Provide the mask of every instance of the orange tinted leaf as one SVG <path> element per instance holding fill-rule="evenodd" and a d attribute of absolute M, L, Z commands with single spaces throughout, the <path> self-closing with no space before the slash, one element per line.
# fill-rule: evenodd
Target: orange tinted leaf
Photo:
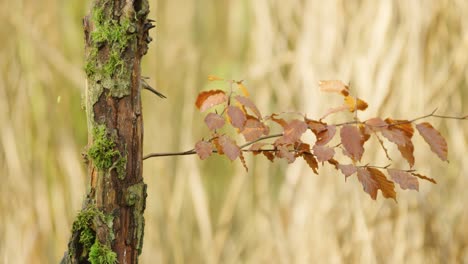
<path fill-rule="evenodd" d="M 309 166 L 313 171 L 316 174 L 318 174 L 318 170 L 317 172 L 318 167 L 318 163 L 314 156 L 311 153 L 303 152 L 301 155 L 305 161 L 306 161 Z"/>
<path fill-rule="evenodd" d="M 447 144 L 445 140 L 441 135 L 431 124 L 427 122 L 422 122 L 424 123 L 417 124 L 416 127 L 418 131 L 424 139 L 429 145 L 432 151 L 437 154 L 442 161 L 447 161 L 447 152 L 448 148 Z"/>
<path fill-rule="evenodd" d="M 418 191 L 419 191 L 419 183 L 417 178 L 408 172 L 402 170 L 394 169 L 387 169 L 388 172 L 390 176 L 394 181 L 395 182 L 399 184 L 402 189 L 412 189 Z"/>
<path fill-rule="evenodd" d="M 349 93 L 349 86 L 338 80 L 321 80 L 323 81 L 319 81 L 319 86 L 321 91 L 326 92 L 332 92 L 344 95 L 345 96 L 347 96 Z"/>
<path fill-rule="evenodd" d="M 251 141 L 255 140 L 259 138 L 263 135 L 268 135 L 269 131 L 268 127 L 258 120 L 254 118 L 251 118 L 247 119 L 244 125 L 244 127 L 241 133 L 244 137 L 246 141 Z"/>
<path fill-rule="evenodd" d="M 228 106 L 227 111 L 231 124 L 235 127 L 241 130 L 243 129 L 246 119 L 246 117 L 243 111 L 239 108 L 231 105 L 232 106 Z"/>
<path fill-rule="evenodd" d="M 370 172 L 365 168 L 358 168 L 357 171 L 357 175 L 358 179 L 361 183 L 365 192 L 369 194 L 371 198 L 375 200 L 377 196 L 377 193 L 379 186 L 377 182 L 372 176 Z"/>
<path fill-rule="evenodd" d="M 213 113 L 209 113 L 205 118 L 205 120 L 204 120 L 207 126 L 210 130 L 213 130 L 218 129 L 224 126 L 225 122 L 224 117 L 223 119 L 220 115 Z"/>
<path fill-rule="evenodd" d="M 418 178 L 426 180 L 431 182 L 435 184 L 437 183 L 434 179 L 417 173 L 410 173 L 414 176 L 418 177 Z"/>
<path fill-rule="evenodd" d="M 271 162 L 273 162 L 275 157 L 273 152 L 269 151 L 262 151 L 263 155 Z"/>
<path fill-rule="evenodd" d="M 358 171 L 355 165 L 351 164 L 345 164 L 347 165 L 342 164 L 338 164 L 338 167 L 345 176 L 345 180 L 350 176 Z"/>
<path fill-rule="evenodd" d="M 262 117 L 260 112 L 255 104 L 248 98 L 241 96 L 236 96 L 235 98 L 239 103 L 248 108 L 249 108 L 258 119 L 262 119 Z"/>
<path fill-rule="evenodd" d="M 213 148 L 212 144 L 209 142 L 201 140 L 202 141 L 197 142 L 195 146 L 195 151 L 202 161 L 203 160 L 210 156 L 212 152 Z"/>
<path fill-rule="evenodd" d="M 407 120 L 394 120 L 390 118 L 386 118 L 385 121 L 387 123 L 393 128 L 397 129 L 403 132 L 406 136 L 410 138 L 413 136 L 414 132 L 414 130 L 411 122 Z"/>
<path fill-rule="evenodd" d="M 363 144 L 363 139 L 360 132 L 357 127 L 349 125 L 344 125 L 341 129 L 340 134 L 341 138 L 341 142 L 346 151 L 352 159 L 356 161 L 360 161 L 364 151 Z"/>
<path fill-rule="evenodd" d="M 200 93 L 197 98 L 196 103 L 195 103 L 197 108 L 202 112 L 216 105 L 223 103 L 227 101 L 227 98 L 224 91 L 220 90 L 212 90 L 208 91 L 205 91 Z"/>
<path fill-rule="evenodd" d="M 316 136 L 317 138 L 316 145 L 324 145 L 331 141 L 334 136 L 336 132 L 336 126 L 332 125 L 330 125 L 326 127 L 326 130 L 319 132 Z"/>
<path fill-rule="evenodd" d="M 219 145 L 221 146 L 224 153 L 231 161 L 235 160 L 240 154 L 240 149 L 237 145 L 232 139 L 225 135 L 223 135 L 219 137 Z"/>
<path fill-rule="evenodd" d="M 327 161 L 333 158 L 333 157 L 335 153 L 334 149 L 326 146 L 314 145 L 313 149 L 314 153 L 314 154 L 317 158 L 318 161 L 321 162 Z"/>
<path fill-rule="evenodd" d="M 351 96 L 346 96 L 344 99 L 345 103 L 348 107 L 349 112 L 353 112 L 357 110 L 355 109 L 359 110 L 363 111 L 363 110 L 367 109 L 368 105 L 366 102 L 358 98 L 355 98 Z"/>
<path fill-rule="evenodd" d="M 243 166 L 248 173 L 248 168 L 246 163 L 245 158 L 242 152 L 243 151 L 240 151 L 239 156 L 240 159 Z"/>
<path fill-rule="evenodd" d="M 250 94 L 249 93 L 247 89 L 243 84 L 242 81 L 239 81 L 235 83 L 237 84 L 237 85 L 240 90 L 245 97 L 249 97 Z"/>
<path fill-rule="evenodd" d="M 208 78 L 206 78 L 210 81 L 214 81 L 223 80 L 223 79 L 214 75 L 208 75 Z"/>
<path fill-rule="evenodd" d="M 286 160 L 287 160 L 288 163 L 292 163 L 294 162 L 296 157 L 295 156 L 293 152 L 289 151 L 288 147 L 285 145 L 281 145 L 277 146 L 278 151 L 277 151 L 276 155 L 278 158 L 282 158 Z"/>
<path fill-rule="evenodd" d="M 394 191 L 395 186 L 393 182 L 388 180 L 383 173 L 379 170 L 375 168 L 367 168 L 367 169 L 370 173 L 373 179 L 377 182 L 378 186 L 382 193 L 385 198 L 393 198 L 396 202 L 396 194 L 395 189 Z"/>
<path fill-rule="evenodd" d="M 212 142 L 216 149 L 218 154 L 221 155 L 225 154 L 224 153 L 223 149 L 219 142 L 219 137 L 215 137 L 212 141 Z"/>
<path fill-rule="evenodd" d="M 398 145 L 398 149 L 402 155 L 402 156 L 406 161 L 407 159 L 407 161 L 411 168 L 412 167 L 414 166 L 415 160 L 413 153 L 414 153 L 414 146 L 410 138 L 407 138 L 407 140 L 404 146 Z"/>
<path fill-rule="evenodd" d="M 325 123 L 310 119 L 305 118 L 304 120 L 308 126 L 318 139 L 319 132 L 320 133 L 324 131 L 327 130 L 327 124 Z"/>
<path fill-rule="evenodd" d="M 282 126 L 283 128 L 287 126 L 287 122 L 284 119 L 278 118 L 275 117 L 279 115 L 275 114 L 271 114 L 273 115 L 269 116 L 270 119 L 275 122 Z"/>

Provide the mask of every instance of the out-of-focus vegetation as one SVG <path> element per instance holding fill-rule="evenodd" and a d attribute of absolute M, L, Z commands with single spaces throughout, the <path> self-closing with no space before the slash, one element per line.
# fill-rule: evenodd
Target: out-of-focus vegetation
<path fill-rule="evenodd" d="M 408 118 L 424 115 L 438 107 L 438 114 L 459 115 L 468 111 L 468 0 L 360 1 L 201 0 L 197 1 L 172 0 L 168 1 L 151 1 L 152 17 L 158 26 L 152 32 L 153 42 L 142 66 L 143 74 L 151 77 L 149 83 L 168 96 L 166 101 L 144 91 L 145 152 L 160 152 L 191 149 L 195 141 L 207 132 L 194 105 L 197 92 L 210 86 L 205 79 L 208 74 L 243 80 L 263 113 L 296 110 L 304 111 L 311 117 L 318 117 L 328 108 L 338 103 L 333 96 L 318 93 L 317 82 L 321 79 L 339 79 L 350 83 L 356 94 L 371 104 L 363 118 L 379 115 Z M 343 175 L 323 168 L 320 176 L 314 175 L 305 163 L 288 166 L 282 163 L 273 165 L 261 158 L 248 158 L 249 172 L 223 158 L 212 158 L 203 162 L 192 156 L 158 158 L 145 161 L 144 176 L 148 186 L 144 248 L 141 263 L 453 263 L 468 262 L 468 159 L 468 125 L 465 121 L 431 120 L 449 141 L 449 163 L 440 162 L 420 138 L 416 139 L 416 167 L 438 181 L 437 186 L 423 181 L 420 192 L 399 190 L 398 203 L 380 198 L 376 201 L 371 200 L 354 176 L 345 183 Z M 0 2 L 0 155 L 0 263 L 57 263 L 65 251 L 73 219 L 79 209 L 86 190 L 86 171 L 80 155 L 87 142 L 86 116 L 79 103 L 84 86 L 82 18 L 88 9 L 89 1 L 22 0 Z M 386 162 L 382 152 L 373 159 L 373 163 Z M 405 161 L 395 160 L 395 164 L 405 167 Z"/>

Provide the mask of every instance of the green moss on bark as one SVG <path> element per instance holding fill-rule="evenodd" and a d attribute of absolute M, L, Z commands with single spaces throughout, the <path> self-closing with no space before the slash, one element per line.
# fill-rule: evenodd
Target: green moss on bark
<path fill-rule="evenodd" d="M 87 156 L 100 171 L 105 172 L 115 169 L 117 173 L 118 179 L 124 179 L 126 172 L 126 164 L 127 162 L 126 155 L 121 153 L 118 149 L 115 140 L 115 136 L 108 133 L 106 127 L 103 125 L 99 125 L 94 127 L 92 132 L 93 136 L 93 144 L 88 148 Z"/>
<path fill-rule="evenodd" d="M 116 263 L 117 259 L 117 255 L 106 245 L 101 244 L 96 235 L 97 223 L 105 223 L 110 231 L 108 244 L 110 244 L 114 238 L 114 235 L 112 231 L 113 216 L 105 214 L 94 206 L 90 206 L 79 213 L 73 225 L 72 230 L 74 232 L 78 232 L 79 236 L 79 242 L 82 248 L 82 252 L 81 256 L 85 259 L 88 255 L 88 260 L 92 263 Z M 69 251 L 69 257 L 75 252 Z"/>

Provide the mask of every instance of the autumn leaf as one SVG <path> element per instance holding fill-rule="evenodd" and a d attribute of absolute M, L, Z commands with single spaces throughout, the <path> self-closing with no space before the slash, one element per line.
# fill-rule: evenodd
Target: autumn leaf
<path fill-rule="evenodd" d="M 266 145 L 267 145 L 267 143 L 261 142 L 256 142 L 258 143 L 254 143 L 249 149 L 254 155 L 256 155 L 260 153 L 261 152 L 261 148 Z"/>
<path fill-rule="evenodd" d="M 225 135 L 221 135 L 223 136 L 220 136 L 218 141 L 220 146 L 221 146 L 224 153 L 231 161 L 235 160 L 240 155 L 240 151 L 241 151 L 239 147 L 232 139 Z"/>
<path fill-rule="evenodd" d="M 235 99 L 242 105 L 246 107 L 251 110 L 256 117 L 260 120 L 262 119 L 261 113 L 257 107 L 249 98 L 241 96 L 236 96 Z"/>
<path fill-rule="evenodd" d="M 280 146 L 276 146 L 277 150 L 276 155 L 278 158 L 282 158 L 286 160 L 290 164 L 294 162 L 296 157 L 295 156 L 293 152 L 289 151 L 288 147 L 285 145 L 278 145 Z"/>
<path fill-rule="evenodd" d="M 214 75 L 208 75 L 208 78 L 206 78 L 210 81 L 214 81 L 223 80 L 223 79 Z"/>
<path fill-rule="evenodd" d="M 239 108 L 231 105 L 232 106 L 228 106 L 227 110 L 227 114 L 229 117 L 230 123 L 235 127 L 241 130 L 243 129 L 246 119 L 246 117 L 243 111 Z"/>
<path fill-rule="evenodd" d="M 331 141 L 334 136 L 336 133 L 336 126 L 332 125 L 330 125 L 326 127 L 326 130 L 322 131 L 317 134 L 316 135 L 317 138 L 316 145 L 324 145 Z"/>
<path fill-rule="evenodd" d="M 394 189 L 395 187 L 393 182 L 388 180 L 383 173 L 379 170 L 375 168 L 367 168 L 367 169 L 370 173 L 373 179 L 377 182 L 378 186 L 382 193 L 385 198 L 393 198 L 396 202 L 396 193 Z"/>
<path fill-rule="evenodd" d="M 367 109 L 368 105 L 366 102 L 358 98 L 355 98 L 352 96 L 347 95 L 344 99 L 345 104 L 348 106 L 348 110 L 351 112 L 355 112 L 357 108 L 357 110 L 365 111 L 363 110 Z"/>
<path fill-rule="evenodd" d="M 275 122 L 284 128 L 285 127 L 287 126 L 287 122 L 283 119 L 281 118 L 277 118 L 275 117 L 279 115 L 274 113 L 268 117 L 266 118 L 268 118 Z"/>
<path fill-rule="evenodd" d="M 434 179 L 420 174 L 418 173 L 410 173 L 414 176 L 418 177 L 418 178 L 426 180 L 431 182 L 435 184 L 437 183 Z"/>
<path fill-rule="evenodd" d="M 331 92 L 340 94 L 346 96 L 349 94 L 349 86 L 338 80 L 321 80 L 323 81 L 319 81 L 319 86 L 321 91 L 326 92 Z"/>
<path fill-rule="evenodd" d="M 284 128 L 283 136 L 279 138 L 276 142 L 278 144 L 291 144 L 297 141 L 301 138 L 302 134 L 306 132 L 308 127 L 307 126 L 303 121 L 297 120 L 292 120 L 285 125 Z"/>
<path fill-rule="evenodd" d="M 220 90 L 211 90 L 209 91 L 205 91 L 200 93 L 197 98 L 196 103 L 195 103 L 197 108 L 202 112 L 216 105 L 218 105 L 227 101 L 227 98 L 224 91 Z"/>
<path fill-rule="evenodd" d="M 400 145 L 404 146 L 405 145 L 407 140 L 406 137 L 406 136 L 403 131 L 395 129 L 389 128 L 385 129 L 384 129 L 381 131 L 382 135 L 390 141 L 396 144 L 396 145 Z"/>
<path fill-rule="evenodd" d="M 368 168 L 358 168 L 357 171 L 357 177 L 358 179 L 361 183 L 365 192 L 369 194 L 373 200 L 376 200 L 377 194 L 377 193 L 379 186 L 376 180 L 372 177 L 371 173 L 366 169 Z"/>
<path fill-rule="evenodd" d="M 328 116 L 335 113 L 342 112 L 348 110 L 348 106 L 347 105 L 343 105 L 341 106 L 335 107 L 328 109 L 325 113 L 320 119 L 320 120 L 324 119 Z"/>
<path fill-rule="evenodd" d="M 313 148 L 314 154 L 317 158 L 318 161 L 321 162 L 327 161 L 333 158 L 333 157 L 335 153 L 334 149 L 327 146 L 323 146 L 315 144 Z"/>
<path fill-rule="evenodd" d="M 402 170 L 394 169 L 387 169 L 387 171 L 394 182 L 398 183 L 402 189 L 412 189 L 418 191 L 419 191 L 419 183 L 417 178 L 408 172 Z"/>
<path fill-rule="evenodd" d="M 242 151 L 240 151 L 239 154 L 239 158 L 242 164 L 246 171 L 247 173 L 248 171 L 248 169 L 245 158 Z"/>
<path fill-rule="evenodd" d="M 341 142 L 344 148 L 351 158 L 355 161 L 360 161 L 362 156 L 364 152 L 363 143 L 363 139 L 360 132 L 357 127 L 349 125 L 344 125 L 341 129 L 340 134 L 341 138 Z"/>
<path fill-rule="evenodd" d="M 242 93 L 245 97 L 249 97 L 250 94 L 249 93 L 247 89 L 243 84 L 243 81 L 237 81 L 236 83 L 238 87 Z"/>
<path fill-rule="evenodd" d="M 264 124 L 257 119 L 253 118 L 248 118 L 245 123 L 244 126 L 243 130 L 241 132 L 244 137 L 246 141 L 252 141 L 256 140 L 262 136 L 263 135 L 268 135 L 269 131 L 269 128 Z"/>
<path fill-rule="evenodd" d="M 351 164 L 338 164 L 338 167 L 343 174 L 344 174 L 345 178 L 345 180 L 350 176 L 358 171 L 355 165 Z"/>
<path fill-rule="evenodd" d="M 365 125 L 367 126 L 374 131 L 379 131 L 388 127 L 388 125 L 385 121 L 378 117 L 374 117 L 376 118 L 371 118 L 365 121 Z"/>
<path fill-rule="evenodd" d="M 417 124 L 416 127 L 418 131 L 420 134 L 429 145 L 432 151 L 437 154 L 439 158 L 443 161 L 447 161 L 447 154 L 448 148 L 447 144 L 445 140 L 441 135 L 431 124 L 427 122 L 422 122 L 424 123 Z"/>
<path fill-rule="evenodd" d="M 215 113 L 209 113 L 205 118 L 205 120 L 204 120 L 207 126 L 210 130 L 213 130 L 218 129 L 224 126 L 225 122 L 224 118 L 219 115 Z"/>
<path fill-rule="evenodd" d="M 262 151 L 262 153 L 270 162 L 274 162 L 274 159 L 275 157 L 272 151 Z"/>
<path fill-rule="evenodd" d="M 213 148 L 212 144 L 209 142 L 201 140 L 202 141 L 197 142 L 195 146 L 195 150 L 197 154 L 200 158 L 202 160 L 206 159 L 208 157 L 212 154 Z"/>
<path fill-rule="evenodd" d="M 361 183 L 363 185 L 364 191 L 368 193 L 371 197 L 371 198 L 375 200 L 377 196 L 378 189 L 380 189 L 382 193 L 385 198 L 393 198 L 396 202 L 396 193 L 394 189 L 394 184 L 391 180 L 390 182 L 381 171 L 375 168 L 371 168 L 367 167 L 368 168 L 358 168 L 357 173 L 358 179 Z"/>
<path fill-rule="evenodd" d="M 314 173 L 318 175 L 318 163 L 314 156 L 311 153 L 303 152 L 301 155 L 304 160 L 305 160 L 308 165 L 313 171 Z"/>
<path fill-rule="evenodd" d="M 415 160 L 413 153 L 414 153 L 414 146 L 410 138 L 407 138 L 407 140 L 404 146 L 398 145 L 398 149 L 402 155 L 403 158 L 407 161 L 411 168 L 414 166 Z"/>
<path fill-rule="evenodd" d="M 316 136 L 318 138 L 319 133 L 323 132 L 323 131 L 327 130 L 327 124 L 325 123 L 310 119 L 306 118 L 304 118 L 304 122 L 306 123 L 309 128 Z"/>

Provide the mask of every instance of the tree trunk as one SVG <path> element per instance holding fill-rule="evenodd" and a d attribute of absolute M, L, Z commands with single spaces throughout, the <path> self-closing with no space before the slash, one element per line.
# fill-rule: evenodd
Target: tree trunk
<path fill-rule="evenodd" d="M 141 110 L 140 85 L 141 79 L 140 65 L 142 56 L 146 53 L 150 40 L 148 30 L 153 27 L 147 16 L 149 9 L 147 0 L 95 0 L 89 14 L 83 20 L 84 25 L 87 81 L 85 102 L 88 125 L 89 142 L 84 156 L 88 164 L 88 174 L 90 178 L 90 186 L 81 211 L 73 223 L 72 234 L 62 263 L 137 263 L 138 257 L 142 250 L 144 229 L 144 214 L 146 195 L 146 186 L 142 177 L 142 154 L 143 124 Z"/>

